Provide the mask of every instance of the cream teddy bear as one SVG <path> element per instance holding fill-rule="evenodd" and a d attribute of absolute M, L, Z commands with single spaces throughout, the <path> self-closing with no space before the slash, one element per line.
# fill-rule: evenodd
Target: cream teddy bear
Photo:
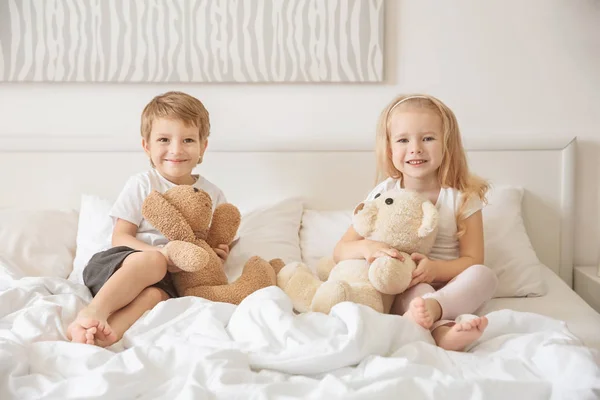
<path fill-rule="evenodd" d="M 400 251 L 404 257 L 404 261 L 389 257 L 380 257 L 369 265 L 365 259 L 345 260 L 335 264 L 331 258 L 322 259 L 317 268 L 317 277 L 306 265 L 296 262 L 287 265 L 280 270 L 277 276 L 277 284 L 291 299 L 295 309 L 299 312 L 315 311 L 328 313 L 334 305 L 344 301 L 350 301 L 369 306 L 380 312 L 388 313 L 390 309 L 395 295 L 404 292 L 412 279 L 412 274 L 416 266 L 409 254 L 417 252 L 426 254 L 431 250 L 437 233 L 438 213 L 436 207 L 427 199 L 415 192 L 397 189 L 376 195 L 373 200 L 360 203 L 354 211 L 353 220 L 354 229 L 365 238 L 387 243 Z"/>

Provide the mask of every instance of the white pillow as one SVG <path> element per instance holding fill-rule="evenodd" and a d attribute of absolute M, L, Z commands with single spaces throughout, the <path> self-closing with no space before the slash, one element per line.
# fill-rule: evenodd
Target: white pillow
<path fill-rule="evenodd" d="M 14 267 L 19 269 L 24 276 L 41 276 L 66 278 L 71 271 L 74 257 L 77 231 L 77 220 L 78 216 L 76 211 L 46 210 L 29 210 L 13 208 L 5 208 L 0 210 L 0 257 Z"/>
<path fill-rule="evenodd" d="M 485 252 L 485 264 L 495 272 L 500 282 L 494 297 L 508 297 L 539 296 L 547 293 L 542 273 L 543 266 L 534 251 L 526 231 L 521 212 L 521 206 L 524 189 L 504 186 L 495 188 L 488 194 L 488 205 L 483 209 Z M 303 261 L 313 269 L 320 257 L 331 256 L 335 245 L 351 224 L 352 211 L 320 211 L 306 209 L 303 214 L 300 232 L 300 245 Z"/>
<path fill-rule="evenodd" d="M 300 242 L 299 237 L 300 222 L 302 217 L 303 205 L 302 200 L 297 198 L 290 198 L 271 206 L 265 207 L 243 214 L 239 230 L 237 243 L 234 243 L 224 267 L 230 282 L 236 280 L 240 275 L 247 260 L 253 256 L 259 256 L 268 261 L 274 258 L 280 258 L 286 263 L 301 260 Z"/>
<path fill-rule="evenodd" d="M 352 223 L 352 210 L 342 211 L 320 211 L 308 209 L 303 211 L 300 233 L 300 245 L 302 256 L 302 261 L 315 272 L 318 260 L 325 256 L 331 256 L 334 248 L 336 244 Z"/>
<path fill-rule="evenodd" d="M 112 220 L 109 214 L 112 204 L 109 200 L 93 195 L 88 195 L 84 194 L 81 198 L 81 202 L 79 216 L 79 221 L 76 240 L 77 246 L 75 257 L 73 264 L 73 270 L 68 279 L 73 282 L 83 284 L 83 271 L 89 260 L 95 253 L 110 248 L 112 235 Z"/>
<path fill-rule="evenodd" d="M 485 264 L 494 270 L 499 279 L 499 283 L 494 297 L 509 297 L 540 296 L 546 294 L 546 287 L 542 272 L 543 266 L 539 260 L 532 246 L 523 221 L 522 212 L 522 201 L 525 189 L 512 187 L 495 187 L 488 193 L 488 204 L 483 210 L 485 251 Z"/>

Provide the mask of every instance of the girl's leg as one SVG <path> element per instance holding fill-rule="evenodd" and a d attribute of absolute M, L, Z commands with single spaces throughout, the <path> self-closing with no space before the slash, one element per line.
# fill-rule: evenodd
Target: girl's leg
<path fill-rule="evenodd" d="M 443 325 L 439 326 L 432 331 L 432 335 L 435 341 L 438 346 L 447 350 L 458 351 L 462 351 L 481 336 L 488 325 L 487 317 L 483 316 L 481 317 L 476 317 L 464 322 L 459 321 L 450 325 Z"/>
<path fill-rule="evenodd" d="M 475 317 L 467 321 L 453 322 L 461 314 L 472 313 L 487 301 L 491 299 L 497 287 L 497 278 L 493 271 L 482 265 L 474 265 L 464 271 L 437 292 L 425 295 L 425 301 L 437 301 L 441 309 L 441 319 L 432 325 L 432 335 L 438 346 L 448 350 L 461 351 L 467 346 L 479 338 L 488 325 L 487 317 Z"/>
<path fill-rule="evenodd" d="M 491 299 L 496 289 L 498 281 L 494 271 L 483 265 L 473 265 L 465 270 L 443 287 L 437 291 L 432 293 L 427 293 L 423 297 L 426 301 L 430 299 L 437 301 L 441 309 L 441 314 L 433 328 L 447 323 L 453 321 L 457 317 L 462 314 L 472 313 L 487 301 Z"/>
<path fill-rule="evenodd" d="M 115 312 L 108 318 L 108 323 L 114 332 L 114 337 L 101 340 L 96 337 L 95 344 L 102 347 L 107 347 L 120 340 L 125 332 L 147 311 L 152 309 L 159 303 L 170 298 L 166 292 L 156 287 L 151 287 L 146 288 L 131 302 L 126 306 Z"/>
<path fill-rule="evenodd" d="M 396 296 L 395 300 L 392 306 L 391 313 L 405 316 L 413 320 L 424 328 L 429 329 L 435 321 L 439 319 L 441 315 L 441 309 L 439 303 L 433 299 L 424 300 L 423 297 L 435 292 L 435 288 L 425 283 L 421 283 L 414 286 L 403 293 Z"/>
<path fill-rule="evenodd" d="M 81 343 L 94 344 L 95 340 L 106 341 L 115 341 L 116 335 L 108 322 L 109 316 L 116 311 L 128 305 L 146 288 L 160 281 L 165 275 L 167 271 L 167 262 L 164 256 L 158 251 L 146 251 L 130 254 L 123 262 L 121 267 L 111 276 L 86 308 L 80 311 L 75 321 L 71 323 L 67 329 L 67 334 L 70 340 Z"/>

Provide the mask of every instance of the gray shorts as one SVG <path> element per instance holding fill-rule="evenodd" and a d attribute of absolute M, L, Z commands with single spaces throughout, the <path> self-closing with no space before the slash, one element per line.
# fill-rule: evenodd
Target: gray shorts
<path fill-rule="evenodd" d="M 108 280 L 121 266 L 126 257 L 139 251 L 126 246 L 118 246 L 95 254 L 89 261 L 83 272 L 83 277 L 84 283 L 90 290 L 94 297 L 102 287 Z M 163 279 L 152 286 L 159 288 L 166 292 L 170 297 L 174 298 L 178 297 L 177 292 L 173 284 L 171 276 L 168 271 Z"/>

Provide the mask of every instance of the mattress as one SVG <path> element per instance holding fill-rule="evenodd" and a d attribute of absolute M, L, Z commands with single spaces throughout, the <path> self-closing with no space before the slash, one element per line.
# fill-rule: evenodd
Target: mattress
<path fill-rule="evenodd" d="M 600 349 L 600 315 L 558 277 L 550 268 L 544 269 L 543 274 L 548 290 L 546 296 L 523 298 L 496 298 L 491 300 L 480 309 L 476 314 L 485 314 L 498 310 L 507 309 L 524 312 L 536 313 L 566 322 L 568 330 L 582 340 L 585 345 Z"/>

